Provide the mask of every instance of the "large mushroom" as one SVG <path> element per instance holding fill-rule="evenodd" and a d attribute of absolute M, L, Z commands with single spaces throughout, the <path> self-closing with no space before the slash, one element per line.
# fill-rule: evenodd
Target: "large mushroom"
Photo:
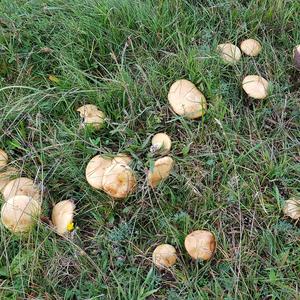
<path fill-rule="evenodd" d="M 216 240 L 214 235 L 210 232 L 206 230 L 198 230 L 193 232 L 186 236 L 184 244 L 186 249 L 189 254 L 193 259 L 197 259 L 208 260 L 214 255 L 216 247 Z"/>
<path fill-rule="evenodd" d="M 165 133 L 158 133 L 154 135 L 152 139 L 152 145 L 150 151 L 153 153 L 158 153 L 162 155 L 165 155 L 169 153 L 171 148 L 171 140 L 169 136 Z"/>
<path fill-rule="evenodd" d="M 17 195 L 10 198 L 3 204 L 1 211 L 1 219 L 4 226 L 11 231 L 15 233 L 19 233 L 28 232 L 33 226 L 35 224 L 41 213 L 41 205 L 37 201 L 32 198 L 25 195 Z"/>
<path fill-rule="evenodd" d="M 102 111 L 97 108 L 97 106 L 91 104 L 87 104 L 80 107 L 76 110 L 81 114 L 79 115 L 83 118 L 83 122 L 82 127 L 84 127 L 88 125 L 90 125 L 96 129 L 98 130 L 99 129 L 103 126 L 105 117 L 105 115 Z"/>
<path fill-rule="evenodd" d="M 64 235 L 71 231 L 73 228 L 73 217 L 74 215 L 75 205 L 72 200 L 64 200 L 59 202 L 53 207 L 52 214 L 52 222 L 55 228 L 56 232 L 60 235 Z"/>
<path fill-rule="evenodd" d="M 8 161 L 8 156 L 7 154 L 4 150 L 0 149 L 0 169 L 6 166 Z"/>
<path fill-rule="evenodd" d="M 6 202 L 8 199 L 17 195 L 24 195 L 32 198 L 38 201 L 40 201 L 40 193 L 39 189 L 34 183 L 32 179 L 24 177 L 20 177 L 12 180 L 7 183 L 4 188 L 2 194 L 3 192 L 3 197 Z"/>
<path fill-rule="evenodd" d="M 175 113 L 182 116 L 186 117 L 190 119 L 195 119 L 200 117 L 205 114 L 207 108 L 207 104 L 206 100 L 204 96 L 196 87 L 193 83 L 184 79 L 180 79 L 182 80 L 178 80 L 171 85 L 168 95 L 168 100 L 171 106 Z"/>
<path fill-rule="evenodd" d="M 294 64 L 297 69 L 300 70 L 300 45 L 297 45 L 294 50 Z"/>
<path fill-rule="evenodd" d="M 292 198 L 288 200 L 285 203 L 283 210 L 285 215 L 291 218 L 296 220 L 300 218 L 300 199 Z"/>
<path fill-rule="evenodd" d="M 248 96 L 253 98 L 256 99 L 263 99 L 267 97 L 268 96 L 268 92 L 269 86 L 268 81 L 262 77 L 257 75 L 248 75 L 243 79 L 242 86 L 244 90 L 248 95 Z"/>
<path fill-rule="evenodd" d="M 246 55 L 251 56 L 253 57 L 258 55 L 261 51 L 262 48 L 260 43 L 257 40 L 253 39 L 247 39 L 243 41 L 240 46 L 241 49 Z"/>
<path fill-rule="evenodd" d="M 148 172 L 148 182 L 151 187 L 154 188 L 163 180 L 167 178 L 169 176 L 174 164 L 174 162 L 172 158 L 168 156 L 165 156 L 155 161 L 154 166 L 154 168 Z"/>
<path fill-rule="evenodd" d="M 217 51 L 218 51 L 221 57 L 226 63 L 231 63 L 229 64 L 235 63 L 239 61 L 241 57 L 241 52 L 239 48 L 233 44 L 231 43 L 222 43 L 224 44 L 219 44 L 217 47 Z"/>
<path fill-rule="evenodd" d="M 156 266 L 160 268 L 164 267 L 168 268 L 174 265 L 175 264 L 177 259 L 176 250 L 172 245 L 166 244 L 162 244 L 158 246 L 157 246 L 153 252 L 152 257 L 153 262 Z"/>

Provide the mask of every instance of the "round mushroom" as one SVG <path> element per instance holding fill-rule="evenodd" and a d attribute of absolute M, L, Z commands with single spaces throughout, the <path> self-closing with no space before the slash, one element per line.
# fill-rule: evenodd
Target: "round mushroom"
<path fill-rule="evenodd" d="M 214 254 L 216 249 L 216 241 L 215 237 L 211 232 L 204 230 L 198 230 L 193 232 L 186 236 L 184 244 L 187 251 L 192 258 L 195 259 L 209 260 Z"/>
<path fill-rule="evenodd" d="M 300 199 L 292 198 L 288 200 L 285 203 L 283 210 L 284 214 L 289 217 L 293 219 L 299 219 L 300 217 Z"/>
<path fill-rule="evenodd" d="M 114 163 L 106 169 L 103 175 L 103 189 L 106 193 L 112 197 L 117 199 L 121 199 L 125 198 L 132 192 L 133 192 L 136 186 L 136 179 L 134 174 L 132 170 L 128 165 L 121 163 Z"/>
<path fill-rule="evenodd" d="M 165 155 L 169 153 L 171 148 L 171 140 L 169 136 L 165 133 L 157 133 L 159 134 L 155 134 L 152 139 L 152 145 L 150 151 L 153 153 L 158 153 L 162 155 Z"/>
<path fill-rule="evenodd" d="M 248 95 L 248 96 L 253 98 L 256 99 L 263 99 L 267 97 L 268 95 L 269 84 L 267 80 L 260 76 L 256 75 L 248 75 L 243 79 L 242 86 L 244 90 Z"/>
<path fill-rule="evenodd" d="M 206 100 L 204 96 L 196 87 L 193 83 L 184 79 L 180 79 L 182 80 L 178 80 L 171 85 L 168 95 L 168 100 L 171 106 L 175 113 L 182 116 L 186 117 L 190 119 L 195 119 L 200 117 L 205 114 L 207 108 L 207 104 Z"/>
<path fill-rule="evenodd" d="M 262 48 L 260 43 L 257 40 L 253 39 L 247 39 L 243 41 L 240 46 L 241 49 L 246 55 L 254 57 L 258 55 L 261 51 Z"/>
<path fill-rule="evenodd" d="M 153 262 L 156 266 L 160 268 L 164 267 L 168 268 L 174 265 L 175 264 L 177 259 L 176 250 L 172 245 L 166 244 L 162 244 L 158 246 L 157 246 L 153 252 L 152 257 Z"/>
<path fill-rule="evenodd" d="M 75 205 L 72 200 L 64 200 L 59 202 L 53 207 L 52 214 L 52 222 L 55 228 L 56 232 L 60 235 L 64 235 L 71 231 L 73 228 L 73 217 L 74 215 Z"/>
<path fill-rule="evenodd" d="M 0 149 L 0 169 L 6 166 L 8 162 L 8 156 L 6 152 L 4 150 Z"/>
<path fill-rule="evenodd" d="M 40 192 L 38 188 L 34 183 L 32 179 L 24 177 L 20 177 L 12 180 L 7 183 L 3 190 L 3 197 L 6 202 L 8 199 L 17 195 L 24 195 L 32 198 L 37 201 L 40 201 Z"/>
<path fill-rule="evenodd" d="M 126 154 L 124 153 L 120 153 L 116 155 L 113 159 L 113 163 L 124 163 L 122 164 L 130 165 L 132 161 L 132 158 Z"/>
<path fill-rule="evenodd" d="M 239 61 L 241 57 L 241 52 L 239 48 L 233 44 L 231 43 L 222 43 L 224 44 L 219 44 L 217 47 L 217 51 L 219 52 L 222 59 L 227 63 L 235 63 Z"/>
<path fill-rule="evenodd" d="M 294 64 L 297 69 L 300 70 L 300 45 L 298 45 L 295 47 L 294 54 Z"/>
<path fill-rule="evenodd" d="M 0 192 L 3 193 L 3 190 L 6 185 L 15 177 L 18 176 L 18 170 L 15 168 L 11 167 L 7 167 L 4 172 L 1 172 L 0 175 Z"/>
<path fill-rule="evenodd" d="M 172 158 L 168 156 L 165 156 L 155 161 L 153 170 L 149 170 L 148 175 L 148 182 L 151 187 L 154 188 L 163 180 L 167 178 L 169 176 L 174 164 L 174 162 Z"/>
<path fill-rule="evenodd" d="M 89 125 L 98 130 L 99 129 L 103 126 L 105 117 L 105 115 L 102 111 L 98 110 L 97 106 L 91 104 L 87 104 L 80 107 L 76 110 L 81 114 L 79 115 L 83 118 L 83 122 L 82 127 Z"/>
<path fill-rule="evenodd" d="M 32 198 L 25 195 L 17 195 L 10 198 L 3 204 L 1 211 L 1 219 L 4 226 L 11 231 L 15 233 L 19 233 L 28 232 L 33 226 L 35 224 L 41 213 L 41 206 L 37 201 Z"/>

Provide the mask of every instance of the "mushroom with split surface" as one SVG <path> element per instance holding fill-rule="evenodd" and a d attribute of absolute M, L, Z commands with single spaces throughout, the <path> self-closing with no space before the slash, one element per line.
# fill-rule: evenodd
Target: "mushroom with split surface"
<path fill-rule="evenodd" d="M 105 118 L 105 114 L 94 105 L 90 104 L 88 104 L 80 107 L 76 110 L 81 114 L 79 115 L 83 118 L 83 122 L 82 127 L 91 126 L 95 129 L 97 130 L 99 129 L 103 126 Z"/>
<path fill-rule="evenodd" d="M 166 244 L 162 244 L 158 246 L 157 246 L 153 252 L 152 257 L 153 262 L 158 268 L 162 268 L 164 267 L 168 268 L 174 265 L 175 264 L 177 259 L 176 250 L 172 245 Z"/>

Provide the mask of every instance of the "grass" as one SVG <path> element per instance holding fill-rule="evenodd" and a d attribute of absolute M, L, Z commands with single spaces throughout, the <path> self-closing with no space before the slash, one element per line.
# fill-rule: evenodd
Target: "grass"
<path fill-rule="evenodd" d="M 52 204 L 65 199 L 73 198 L 76 204 L 75 231 L 71 239 L 62 239 L 43 221 L 27 236 L 14 236 L 0 225 L 0 299 L 7 299 L 245 299 L 300 299 L 300 269 L 299 224 L 282 216 L 282 205 L 290 196 L 299 196 L 300 170 L 299 140 L 300 136 L 299 74 L 292 65 L 292 48 L 300 42 L 300 2 L 284 0 L 217 1 L 159 0 L 50 0 L 2 0 L 0 4 L 0 147 L 8 152 L 11 165 L 19 167 L 21 175 L 35 179 L 43 191 L 43 216 L 50 217 Z M 139 177 L 138 191 L 123 202 L 114 202 L 102 192 L 94 190 L 87 184 L 84 174 L 86 164 L 96 153 L 126 152 L 134 158 L 134 169 Z M 190 79 L 205 95 L 209 105 L 208 113 L 198 121 L 189 121 L 173 114 L 167 102 L 167 95 L 170 85 L 179 78 Z M 153 192 L 145 183 L 145 170 L 153 159 L 149 154 L 151 136 L 157 132 L 168 132 L 173 142 L 171 155 L 176 160 L 176 167 L 170 178 Z M 195 229 L 210 229 L 218 238 L 218 250 L 210 262 L 191 261 L 183 246 L 185 235 Z M 215 52 L 217 44 L 229 41 L 237 44 L 249 37 L 259 39 L 264 49 L 257 58 L 245 57 L 234 66 L 224 64 Z M 99 132 L 79 129 L 80 118 L 75 109 L 86 103 L 95 104 L 107 114 L 106 127 Z M 272 83 L 271 95 L 265 100 L 259 101 L 248 99 L 241 89 L 242 78 L 249 74 L 260 74 Z M 152 250 L 160 243 L 169 243 L 175 246 L 180 260 L 171 270 L 159 271 L 151 265 Z M 49 74 L 59 78 L 58 82 L 49 80 Z"/>

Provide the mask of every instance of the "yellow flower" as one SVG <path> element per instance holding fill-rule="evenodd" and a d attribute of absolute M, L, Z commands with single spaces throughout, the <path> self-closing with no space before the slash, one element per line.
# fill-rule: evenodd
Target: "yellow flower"
<path fill-rule="evenodd" d="M 74 223 L 72 222 L 71 224 L 70 222 L 67 226 L 67 230 L 70 231 L 74 230 Z"/>

